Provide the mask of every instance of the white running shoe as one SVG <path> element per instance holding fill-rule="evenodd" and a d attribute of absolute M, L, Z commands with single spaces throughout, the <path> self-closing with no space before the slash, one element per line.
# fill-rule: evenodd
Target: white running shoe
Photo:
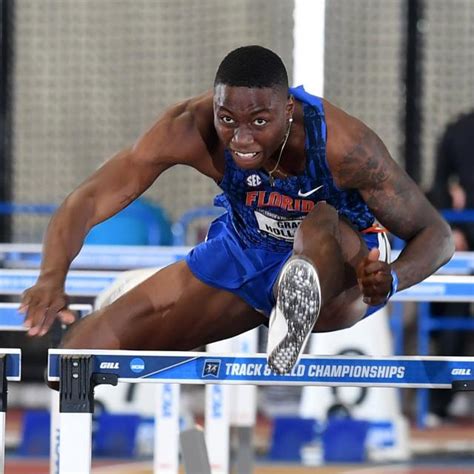
<path fill-rule="evenodd" d="M 280 273 L 277 286 L 278 291 L 276 304 L 270 315 L 267 348 L 268 364 L 273 371 L 281 375 L 289 373 L 298 361 L 315 324 L 319 314 L 321 303 L 321 294 L 319 278 L 316 269 L 308 259 L 300 256 L 293 256 L 285 264 Z"/>

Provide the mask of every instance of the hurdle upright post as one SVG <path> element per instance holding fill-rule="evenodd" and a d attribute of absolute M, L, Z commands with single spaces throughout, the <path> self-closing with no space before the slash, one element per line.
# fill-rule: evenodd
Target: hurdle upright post
<path fill-rule="evenodd" d="M 157 384 L 157 391 L 155 411 L 155 428 L 153 472 L 156 474 L 175 474 L 179 472 L 179 444 L 180 422 L 179 412 L 180 406 L 180 384 Z"/>
<path fill-rule="evenodd" d="M 0 433 L 3 433 L 2 440 L 2 444 L 0 454 L 0 472 L 3 473 L 4 472 L 5 458 L 5 427 L 7 404 L 7 395 L 8 389 L 7 382 L 7 378 L 6 361 L 7 357 L 5 354 L 1 354 L 0 357 Z"/>
<path fill-rule="evenodd" d="M 60 454 L 59 464 L 61 473 L 72 473 L 79 472 L 86 474 L 91 472 L 91 456 L 92 444 L 91 440 L 92 416 L 94 409 L 94 386 L 101 384 L 117 385 L 117 375 L 107 374 L 93 374 L 93 355 L 63 355 L 60 359 Z"/>
<path fill-rule="evenodd" d="M 0 473 L 4 473 L 5 461 L 5 428 L 7 404 L 8 381 L 20 381 L 21 377 L 21 349 L 0 349 Z"/>

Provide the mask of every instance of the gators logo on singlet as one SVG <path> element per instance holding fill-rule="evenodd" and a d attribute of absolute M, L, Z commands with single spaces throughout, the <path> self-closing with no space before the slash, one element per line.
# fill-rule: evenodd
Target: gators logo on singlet
<path fill-rule="evenodd" d="M 268 174 L 261 170 L 243 170 L 236 165 L 228 151 L 225 152 L 225 174 L 219 185 L 224 192 L 215 198 L 215 205 L 226 208 L 232 223 L 242 241 L 249 246 L 257 246 L 268 250 L 286 252 L 291 249 L 296 230 L 305 216 L 312 210 L 318 201 L 326 201 L 334 207 L 360 230 L 370 227 L 374 221 L 374 217 L 357 191 L 349 190 L 341 190 L 335 186 L 326 161 L 326 123 L 321 99 L 310 95 L 300 88 L 290 89 L 295 98 L 303 103 L 306 138 L 305 148 L 306 154 L 306 162 L 303 174 L 282 179 L 275 179 L 274 186 L 270 184 Z"/>

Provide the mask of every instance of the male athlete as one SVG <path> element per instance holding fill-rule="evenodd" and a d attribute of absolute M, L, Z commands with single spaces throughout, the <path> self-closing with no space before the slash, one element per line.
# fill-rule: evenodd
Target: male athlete
<path fill-rule="evenodd" d="M 23 294 L 22 305 L 30 336 L 45 334 L 56 316 L 66 323 L 72 322 L 64 289 L 65 277 L 89 230 L 136 199 L 167 169 L 176 164 L 187 164 L 215 181 L 223 191 L 214 202 L 228 211 L 210 226 L 207 241 L 194 248 L 186 259 L 164 268 L 99 311 L 73 325 L 62 346 L 68 348 L 151 350 L 188 350 L 247 331 L 269 320 L 268 361 L 277 373 L 288 373 L 297 361 L 311 332 L 347 328 L 384 305 L 393 293 L 425 279 L 452 256 L 453 244 L 450 229 L 405 172 L 394 162 L 378 136 L 364 124 L 328 102 L 305 92 L 303 88 L 289 89 L 286 69 L 277 54 L 260 46 L 246 46 L 230 52 L 218 67 L 213 91 L 185 101 L 168 109 L 152 128 L 143 135 L 134 146 L 115 155 L 69 195 L 53 217 L 46 232 L 41 270 L 37 283 Z M 396 261 L 389 265 L 384 226 L 408 243 Z"/>

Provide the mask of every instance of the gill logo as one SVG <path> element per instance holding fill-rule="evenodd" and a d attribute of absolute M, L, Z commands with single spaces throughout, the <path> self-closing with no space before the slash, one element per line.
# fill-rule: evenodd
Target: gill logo
<path fill-rule="evenodd" d="M 119 369 L 119 362 L 101 362 L 100 365 L 100 369 Z"/>
<path fill-rule="evenodd" d="M 465 368 L 454 368 L 453 370 L 452 368 L 451 375 L 471 376 L 471 369 Z"/>

